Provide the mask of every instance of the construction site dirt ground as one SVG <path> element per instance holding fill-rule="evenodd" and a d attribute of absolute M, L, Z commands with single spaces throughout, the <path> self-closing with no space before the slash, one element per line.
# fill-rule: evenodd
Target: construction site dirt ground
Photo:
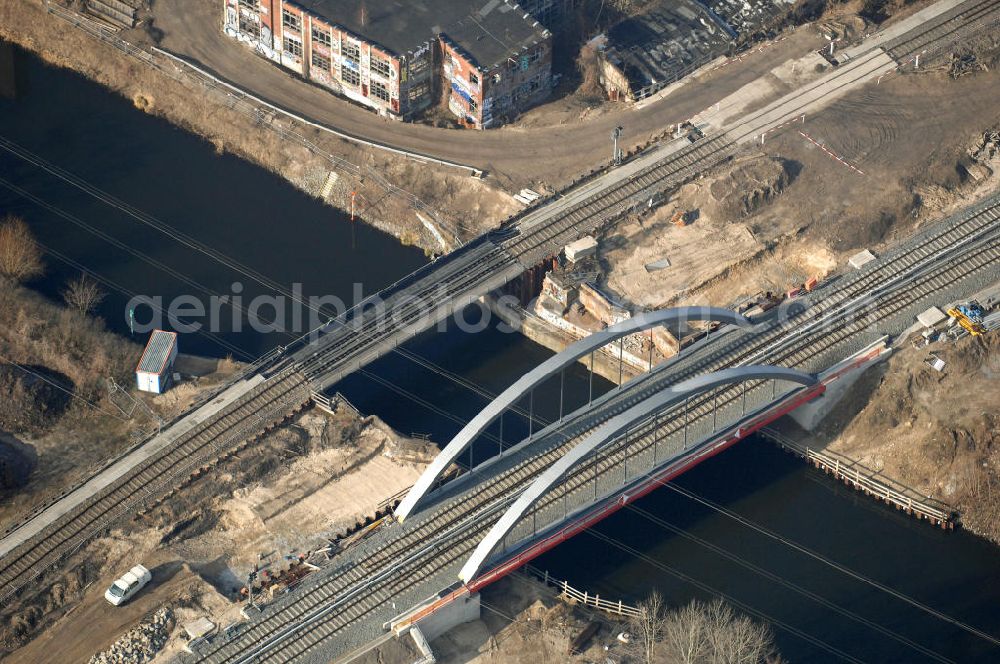
<path fill-rule="evenodd" d="M 402 437 L 376 417 L 361 417 L 342 405 L 333 415 L 311 410 L 206 472 L 148 512 L 125 522 L 72 556 L 71 560 L 2 610 L 4 661 L 42 662 L 53 648 L 67 656 L 57 661 L 83 661 L 108 646 L 151 611 L 164 605 L 173 609 L 176 623 L 168 651 L 179 649 L 182 624 L 203 615 L 223 627 L 239 620 L 240 590 L 254 564 L 274 576 L 291 569 L 300 554 L 318 551 L 374 516 L 381 503 L 412 484 L 432 456 L 428 442 Z M 153 583 L 125 606 L 111 608 L 102 597 L 107 586 L 134 564 L 143 564 L 153 572 Z"/>
<path fill-rule="evenodd" d="M 617 622 L 593 610 L 569 605 L 558 598 L 553 590 L 517 573 L 485 589 L 481 595 L 481 619 L 458 627 L 430 643 L 440 664 L 530 664 L 571 660 L 598 662 L 610 657 L 616 660 L 621 656 L 621 645 L 614 640 L 617 633 L 628 630 L 625 620 Z M 582 651 L 570 657 L 569 646 L 591 621 L 599 622 L 600 629 Z"/>
<path fill-rule="evenodd" d="M 939 68 L 929 71 L 893 75 L 848 94 L 819 113 L 767 136 L 764 145 L 748 145 L 740 156 L 684 186 L 647 219 L 633 219 L 608 232 L 599 248 L 609 288 L 627 301 L 649 307 L 692 302 L 724 305 L 761 290 L 781 292 L 844 265 L 847 257 L 864 248 L 876 250 L 996 189 L 997 155 L 983 164 L 978 181 L 968 175 L 969 149 L 982 142 L 984 132 L 1000 127 L 1000 72 L 983 72 L 954 79 Z M 670 221 L 678 210 L 694 219 L 688 226 L 674 227 Z M 645 266 L 666 259 L 670 267 L 649 270 Z M 833 153 L 857 171 L 829 155 Z"/>
<path fill-rule="evenodd" d="M 614 639 L 620 631 L 627 631 L 626 622 L 584 607 L 571 605 L 560 599 L 554 590 L 527 576 L 517 572 L 484 589 L 481 593 L 480 619 L 457 626 L 429 643 L 438 664 L 534 664 L 565 661 L 598 662 L 610 657 L 620 658 L 622 645 Z M 411 664 L 420 657 L 407 634 L 397 640 L 393 640 L 355 660 L 359 664 Z M 592 620 L 598 622 L 601 628 L 582 651 L 571 658 L 568 653 L 570 644 Z"/>
<path fill-rule="evenodd" d="M 956 341 L 941 341 L 917 348 L 907 343 L 886 362 L 869 369 L 813 433 L 802 431 L 789 419 L 782 421 L 785 433 L 813 447 L 829 448 L 954 507 L 961 513 L 961 526 L 1000 544 L 1000 398 L 1000 336 L 995 332 L 979 337 L 968 336 Z M 945 361 L 943 372 L 936 371 L 927 362 L 935 357 Z"/>

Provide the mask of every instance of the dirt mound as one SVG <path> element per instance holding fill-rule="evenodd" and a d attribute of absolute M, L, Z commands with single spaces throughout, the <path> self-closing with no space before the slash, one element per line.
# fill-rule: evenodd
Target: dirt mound
<path fill-rule="evenodd" d="M 996 381 L 1000 376 L 1000 336 L 994 333 L 983 337 L 967 337 L 955 343 L 937 343 L 927 348 L 908 348 L 893 357 L 863 410 L 844 429 L 830 447 L 883 471 L 893 478 L 959 507 L 965 527 L 996 541 L 1000 541 L 1000 393 L 996 389 Z M 944 372 L 937 372 L 925 364 L 932 354 L 946 362 Z"/>
<path fill-rule="evenodd" d="M 715 180 L 710 187 L 711 194 L 718 203 L 721 211 L 729 216 L 747 217 L 778 196 L 790 182 L 790 165 L 780 158 L 760 155 L 735 164 L 729 172 Z"/>

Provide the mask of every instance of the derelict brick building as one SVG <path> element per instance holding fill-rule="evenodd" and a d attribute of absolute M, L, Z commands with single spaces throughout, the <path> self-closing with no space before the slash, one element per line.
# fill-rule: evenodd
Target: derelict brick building
<path fill-rule="evenodd" d="M 494 127 L 547 97 L 551 90 L 551 34 L 521 7 L 505 0 L 302 0 L 298 4 L 283 0 L 225 0 L 224 31 L 264 56 L 337 93 L 392 117 L 405 117 L 426 109 L 440 98 L 462 123 L 479 128 Z"/>

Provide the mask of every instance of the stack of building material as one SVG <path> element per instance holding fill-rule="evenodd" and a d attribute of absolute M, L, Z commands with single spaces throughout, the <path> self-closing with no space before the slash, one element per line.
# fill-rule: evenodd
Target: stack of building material
<path fill-rule="evenodd" d="M 575 263 L 585 258 L 596 255 L 598 243 L 594 237 L 587 235 L 565 246 L 564 253 L 568 261 Z"/>
<path fill-rule="evenodd" d="M 86 8 L 89 13 L 113 24 L 116 26 L 126 28 L 133 28 L 137 22 L 137 9 L 120 0 L 87 0 L 86 4 Z"/>

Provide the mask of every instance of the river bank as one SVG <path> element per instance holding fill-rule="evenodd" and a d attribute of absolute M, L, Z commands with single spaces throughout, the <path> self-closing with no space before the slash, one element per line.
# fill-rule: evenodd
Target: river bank
<path fill-rule="evenodd" d="M 839 405 L 810 437 L 811 443 L 847 455 L 959 510 L 963 528 L 1000 545 L 1000 458 L 997 413 L 1000 409 L 1000 392 L 995 388 L 1000 360 L 1000 339 L 995 332 L 982 337 L 966 337 L 956 342 L 938 342 L 925 347 L 907 347 L 894 354 L 889 361 L 867 372 L 843 404 Z M 935 370 L 929 365 L 936 357 L 944 361 L 943 371 Z"/>
<path fill-rule="evenodd" d="M 359 147 L 318 129 L 299 125 L 274 114 L 247 115 L 236 108 L 234 96 L 225 90 L 207 90 L 204 81 L 178 68 L 159 70 L 143 59 L 119 50 L 47 11 L 43 2 L 0 1 L 0 37 L 38 55 L 49 64 L 71 69 L 130 100 L 141 110 L 165 119 L 209 141 L 219 153 L 230 152 L 278 175 L 299 189 L 339 209 L 353 211 L 357 217 L 408 244 L 417 245 L 429 253 L 442 253 L 489 228 L 516 209 L 512 198 L 463 172 Z M 154 43 L 152 35 L 137 28 L 120 36 L 128 41 L 150 47 Z"/>

